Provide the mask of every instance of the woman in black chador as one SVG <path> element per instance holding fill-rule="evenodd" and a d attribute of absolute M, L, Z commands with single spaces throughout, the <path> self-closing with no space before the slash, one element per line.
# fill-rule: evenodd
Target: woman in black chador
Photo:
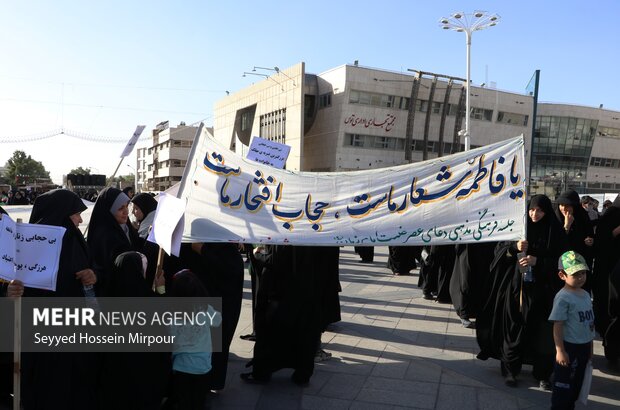
<path fill-rule="evenodd" d="M 482 306 L 476 325 L 477 338 L 481 351 L 477 356 L 484 361 L 490 357 L 501 360 L 502 370 L 507 386 L 517 386 L 516 376 L 520 373 L 522 364 L 533 364 L 533 377 L 539 381 L 541 388 L 550 389 L 549 379 L 553 370 L 555 351 L 552 326 L 548 319 L 555 294 L 563 286 L 557 275 L 557 262 L 559 257 L 567 248 L 566 236 L 556 220 L 549 198 L 543 195 L 537 195 L 531 198 L 528 210 L 527 231 L 527 239 L 516 242 L 502 242 L 497 245 L 490 269 L 490 278 L 482 294 L 488 295 Z"/>
<path fill-rule="evenodd" d="M 95 408 L 97 367 L 96 358 L 92 353 L 53 353 L 22 353 L 22 402 L 24 409 L 74 409 Z M 80 214 L 87 208 L 76 194 L 67 190 L 57 189 L 41 195 L 35 200 L 30 219 L 30 223 L 58 226 L 67 228 L 63 238 L 55 292 L 37 289 L 26 288 L 23 296 L 50 297 L 84 297 L 83 286 L 94 285 L 97 279 L 93 270 L 87 246 L 78 225 L 82 222 Z"/>
<path fill-rule="evenodd" d="M 579 196 L 576 191 L 572 190 L 561 193 L 556 202 L 555 213 L 561 226 L 564 228 L 567 236 L 569 249 L 578 253 L 584 257 L 590 268 L 592 268 L 593 256 L 593 244 L 594 232 L 592 223 L 586 211 L 581 205 Z M 587 280 L 582 288 L 590 292 L 591 286 L 591 280 Z"/>
<path fill-rule="evenodd" d="M 606 358 L 613 363 L 617 362 L 620 355 L 620 302 L 618 298 L 620 289 L 620 194 L 598 221 L 595 242 L 596 261 L 591 279 L 592 284 L 593 304 L 596 331 L 604 338 L 603 342 Z"/>
<path fill-rule="evenodd" d="M 493 251 L 496 245 L 495 241 L 485 243 L 457 244 L 455 247 L 455 258 L 454 269 L 450 281 L 449 287 L 451 300 L 457 314 L 459 316 L 464 327 L 471 328 L 475 326 L 471 319 L 477 317 L 481 307 L 481 301 L 486 295 L 481 292 L 483 284 L 489 282 L 489 268 L 493 258 Z"/>
<path fill-rule="evenodd" d="M 255 251 L 256 265 L 262 267 L 262 274 L 257 296 L 256 317 L 256 341 L 252 363 L 252 371 L 241 375 L 242 379 L 249 381 L 268 381 L 274 371 L 285 368 L 295 369 L 291 379 L 296 383 L 303 384 L 308 382 L 314 370 L 314 359 L 322 328 L 323 314 L 321 304 L 321 276 L 315 273 L 319 263 L 314 247 L 307 247 L 284 245 L 268 245 L 264 248 L 260 247 Z"/>
<path fill-rule="evenodd" d="M 103 354 L 99 396 L 100 409 L 158 410 L 166 389 L 171 366 L 169 353 L 157 352 L 117 352 Z M 146 274 L 148 262 L 142 253 L 131 251 L 120 254 L 115 260 L 109 279 L 108 296 L 117 298 L 133 298 L 156 297 L 152 289 L 152 282 L 146 278 Z"/>
<path fill-rule="evenodd" d="M 415 246 L 389 246 L 389 252 L 387 266 L 394 275 L 409 275 L 411 270 L 416 269 L 416 257 L 418 259 L 422 248 Z"/>
<path fill-rule="evenodd" d="M 100 274 L 97 290 L 98 296 L 109 296 L 110 280 L 114 266 L 114 262 L 117 256 L 124 252 L 131 251 L 138 251 L 143 252 L 149 256 L 149 273 L 148 278 L 152 279 L 154 275 L 155 264 L 152 260 L 151 252 L 145 252 L 143 239 L 138 236 L 137 232 L 128 221 L 128 205 L 130 201 L 129 197 L 117 188 L 109 187 L 102 190 L 96 201 L 88 227 L 87 242 L 94 261 L 94 266 Z"/>

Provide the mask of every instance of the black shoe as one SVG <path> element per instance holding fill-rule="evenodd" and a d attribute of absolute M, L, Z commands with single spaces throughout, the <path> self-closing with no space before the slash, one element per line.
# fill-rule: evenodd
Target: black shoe
<path fill-rule="evenodd" d="M 256 337 L 255 333 L 250 333 L 252 334 L 240 335 L 240 339 L 245 340 L 252 341 L 256 341 Z"/>
<path fill-rule="evenodd" d="M 549 381 L 543 380 L 542 379 L 539 383 L 539 386 L 541 390 L 547 391 L 551 391 L 552 389 L 552 387 Z"/>
<path fill-rule="evenodd" d="M 509 387 L 516 387 L 517 385 L 517 381 L 514 375 L 513 375 L 509 373 L 505 376 L 505 385 Z"/>
<path fill-rule="evenodd" d="M 428 300 L 433 300 L 434 298 L 432 294 L 424 293 L 423 295 L 423 299 Z"/>

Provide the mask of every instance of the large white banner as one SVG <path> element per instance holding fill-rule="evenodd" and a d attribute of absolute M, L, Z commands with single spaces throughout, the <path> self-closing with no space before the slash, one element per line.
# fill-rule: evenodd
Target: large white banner
<path fill-rule="evenodd" d="M 204 129 L 194 143 L 178 196 L 187 201 L 183 240 L 190 242 L 234 242 L 313 245 L 394 245 L 450 244 L 521 239 L 525 232 L 525 194 L 524 145 L 522 136 L 469 151 L 419 163 L 366 171 L 327 173 L 293 172 L 274 168 L 246 160 L 217 143 Z"/>

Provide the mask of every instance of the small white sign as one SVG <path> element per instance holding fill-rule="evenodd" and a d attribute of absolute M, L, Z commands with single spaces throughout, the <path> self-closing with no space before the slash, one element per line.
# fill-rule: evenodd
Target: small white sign
<path fill-rule="evenodd" d="M 141 134 L 145 128 L 145 126 L 143 125 L 138 125 L 132 136 L 125 147 L 120 157 L 123 158 L 129 155 L 133 150 Z"/>
<path fill-rule="evenodd" d="M 247 159 L 248 159 L 280 169 L 284 169 L 286 161 L 290 152 L 290 146 L 276 142 L 267 140 L 256 136 L 254 136 L 251 142 L 249 150 L 247 154 Z"/>
<path fill-rule="evenodd" d="M 184 224 L 185 201 L 177 198 L 164 192 L 159 195 L 157 207 L 153 225 L 147 240 L 158 244 L 167 254 L 172 255 L 179 256 Z"/>
<path fill-rule="evenodd" d="M 17 223 L 5 215 L 0 221 L 0 278 L 9 281 L 17 279 L 23 282 L 26 287 L 43 289 L 55 291 L 63 236 L 66 229 L 62 227 L 35 224 Z"/>

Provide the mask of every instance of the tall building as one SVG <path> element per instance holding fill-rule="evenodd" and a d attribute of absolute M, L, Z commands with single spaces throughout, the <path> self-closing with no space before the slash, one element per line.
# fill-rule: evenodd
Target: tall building
<path fill-rule="evenodd" d="M 292 147 L 286 169 L 309 171 L 342 171 L 385 167 L 435 158 L 462 150 L 464 143 L 461 130 L 465 129 L 465 81 L 457 77 L 421 71 L 403 73 L 352 65 L 343 65 L 315 75 L 306 72 L 304 62 L 284 70 L 266 70 L 263 79 L 216 102 L 214 114 L 214 138 L 243 155 L 253 135 L 284 143 Z M 493 87 L 472 84 L 470 94 L 471 144 L 473 148 L 524 134 L 528 170 L 532 161 L 531 193 L 545 193 L 553 198 L 561 189 L 574 188 L 581 192 L 593 193 L 620 190 L 620 112 L 605 109 L 563 104 L 539 103 L 533 139 L 532 134 L 533 97 L 525 93 L 501 91 Z"/>
<path fill-rule="evenodd" d="M 137 162 L 136 166 L 138 191 L 164 191 L 181 180 L 183 173 L 198 127 L 188 126 L 181 122 L 177 127 L 170 127 L 168 120 L 158 124 L 152 131 L 151 141 L 148 146 L 137 149 Z"/>

